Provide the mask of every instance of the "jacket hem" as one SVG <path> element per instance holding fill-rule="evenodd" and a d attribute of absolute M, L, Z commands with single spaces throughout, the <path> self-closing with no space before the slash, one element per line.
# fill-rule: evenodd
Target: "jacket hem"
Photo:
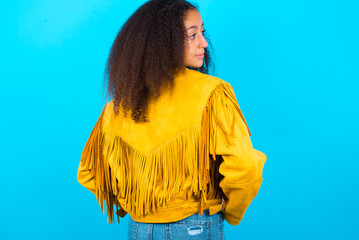
<path fill-rule="evenodd" d="M 164 223 L 175 222 L 186 218 L 194 214 L 199 213 L 200 206 L 200 202 L 187 202 L 179 206 L 174 207 L 170 208 L 159 208 L 154 212 L 149 214 L 144 217 L 139 217 L 129 214 L 134 221 L 144 223 Z M 213 199 L 211 200 L 207 200 L 203 209 L 204 210 L 210 210 L 210 216 L 218 212 L 222 209 L 222 199 Z"/>

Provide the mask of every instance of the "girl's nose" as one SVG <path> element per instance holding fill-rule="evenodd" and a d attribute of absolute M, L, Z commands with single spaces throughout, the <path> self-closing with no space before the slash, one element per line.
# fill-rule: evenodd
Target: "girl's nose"
<path fill-rule="evenodd" d="M 209 47 L 208 46 L 208 43 L 203 35 L 201 35 L 200 44 L 199 43 L 200 47 L 205 48 Z"/>

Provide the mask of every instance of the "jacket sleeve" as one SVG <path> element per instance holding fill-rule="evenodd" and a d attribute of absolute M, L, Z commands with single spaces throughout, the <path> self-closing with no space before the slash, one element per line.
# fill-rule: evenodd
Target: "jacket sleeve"
<path fill-rule="evenodd" d="M 250 138 L 250 133 L 242 113 L 239 107 L 232 88 L 228 83 L 214 94 L 213 108 L 215 135 L 215 149 L 212 149 L 216 155 L 222 155 L 223 161 L 218 169 L 223 178 L 219 184 L 225 196 L 226 204 L 223 213 L 224 218 L 232 225 L 239 224 L 246 210 L 258 192 L 262 181 L 262 171 L 266 158 L 265 154 L 253 148 Z"/>
<path fill-rule="evenodd" d="M 104 156 L 103 152 L 104 142 L 103 144 L 104 134 L 102 131 L 102 121 L 104 117 L 106 106 L 102 109 L 102 112 L 87 141 L 82 153 L 77 175 L 77 178 L 80 184 L 95 194 L 97 199 L 104 214 L 104 208 L 106 203 L 107 218 L 109 223 L 113 223 L 115 213 L 119 222 L 119 217 L 124 217 L 127 213 L 120 205 L 114 192 L 113 189 L 116 182 L 111 179 L 111 170 L 108 164 L 108 160 L 107 156 Z M 114 209 L 113 205 L 116 205 L 116 209 Z"/>
<path fill-rule="evenodd" d="M 80 184 L 89 190 L 96 195 L 96 188 L 94 178 L 93 170 L 91 169 L 86 169 L 86 168 L 83 163 L 80 162 L 80 163 L 77 174 L 77 179 Z"/>
<path fill-rule="evenodd" d="M 102 118 L 103 114 L 101 114 L 88 139 L 84 148 L 82 152 L 80 163 L 78 168 L 77 177 L 78 182 L 83 186 L 89 190 L 96 195 L 95 167 L 95 163 L 101 160 L 102 156 L 101 155 L 101 128 Z"/>

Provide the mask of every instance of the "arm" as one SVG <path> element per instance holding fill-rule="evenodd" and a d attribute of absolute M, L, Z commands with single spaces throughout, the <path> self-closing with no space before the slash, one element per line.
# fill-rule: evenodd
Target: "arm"
<path fill-rule="evenodd" d="M 102 131 L 102 120 L 106 109 L 104 108 L 86 143 L 82 153 L 77 175 L 77 178 L 80 184 L 95 194 L 98 201 L 104 214 L 104 205 L 106 204 L 108 222 L 113 223 L 114 221 L 114 215 L 116 212 L 119 222 L 119 217 L 124 217 L 127 213 L 122 209 L 112 188 L 110 169 L 107 162 L 107 157 L 103 155 L 103 149 L 104 145 L 103 141 L 104 135 Z M 112 205 L 117 205 L 115 210 Z"/>
<path fill-rule="evenodd" d="M 89 169 L 86 169 L 86 168 L 82 162 L 81 161 L 78 169 L 77 178 L 77 179 L 80 184 L 89 190 L 96 195 L 96 188 L 94 178 L 94 174 L 93 170 Z"/>
<path fill-rule="evenodd" d="M 246 210 L 256 195 L 260 187 L 262 180 L 262 172 L 263 166 L 266 160 L 266 155 L 263 153 L 254 149 L 250 139 L 250 133 L 242 113 L 239 107 L 231 86 L 228 83 L 223 89 L 213 96 L 215 99 L 213 107 L 215 118 L 215 147 L 211 150 L 217 155 L 222 155 L 223 161 L 219 167 L 219 171 L 224 177 L 219 184 L 225 196 L 226 204 L 223 214 L 224 218 L 232 225 L 237 225 L 243 217 Z"/>
<path fill-rule="evenodd" d="M 82 153 L 77 175 L 77 179 L 80 184 L 89 190 L 96 195 L 95 167 L 98 162 L 103 160 L 101 148 L 102 148 L 101 143 L 101 127 L 103 114 L 101 114 L 89 137 L 85 146 Z"/>

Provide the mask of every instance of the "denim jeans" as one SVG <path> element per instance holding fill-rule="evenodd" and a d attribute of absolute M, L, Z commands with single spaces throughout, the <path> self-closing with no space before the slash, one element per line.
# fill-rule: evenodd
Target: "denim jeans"
<path fill-rule="evenodd" d="M 207 209 L 200 217 L 198 213 L 176 222 L 166 223 L 142 223 L 134 221 L 131 217 L 129 218 L 128 235 L 128 239 L 148 240 L 158 240 L 156 239 L 165 240 L 177 240 L 194 239 L 198 240 L 209 239 L 224 240 L 223 227 L 223 219 L 222 214 L 223 213 L 219 212 L 213 215 L 209 215 L 209 211 Z"/>

